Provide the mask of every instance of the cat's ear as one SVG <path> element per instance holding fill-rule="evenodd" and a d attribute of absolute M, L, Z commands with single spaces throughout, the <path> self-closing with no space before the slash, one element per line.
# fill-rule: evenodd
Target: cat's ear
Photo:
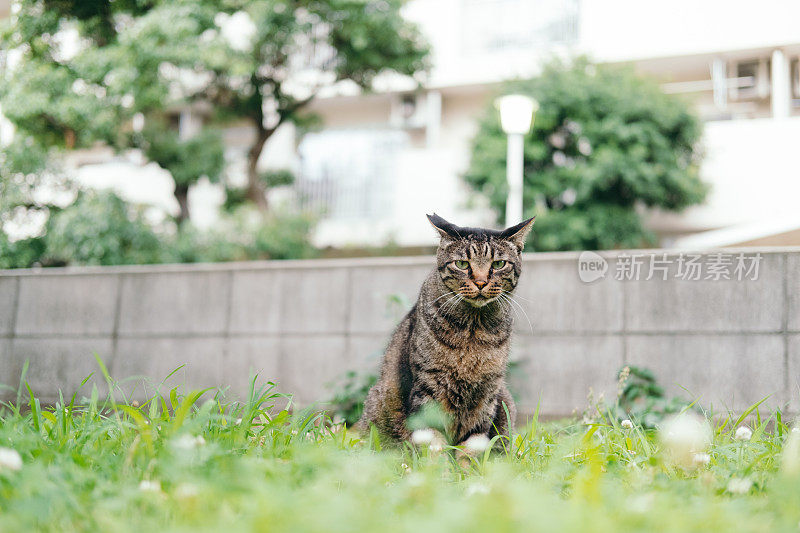
<path fill-rule="evenodd" d="M 533 217 L 514 226 L 507 228 L 501 232 L 501 237 L 509 240 L 516 245 L 519 251 L 523 250 L 526 238 L 530 232 L 534 223 L 535 217 Z"/>
<path fill-rule="evenodd" d="M 459 227 L 451 223 L 434 213 L 431 215 L 426 215 L 431 224 L 437 231 L 443 239 L 455 239 L 460 238 Z"/>

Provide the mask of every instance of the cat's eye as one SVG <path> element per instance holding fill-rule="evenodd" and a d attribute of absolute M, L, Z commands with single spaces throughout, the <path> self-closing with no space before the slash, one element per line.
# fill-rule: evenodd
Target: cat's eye
<path fill-rule="evenodd" d="M 469 267 L 469 262 L 464 260 L 458 260 L 454 262 L 455 266 L 460 269 L 465 270 Z"/>
<path fill-rule="evenodd" d="M 503 268 L 506 264 L 506 260 L 497 260 L 492 263 L 492 268 L 495 269 L 499 269 Z"/>

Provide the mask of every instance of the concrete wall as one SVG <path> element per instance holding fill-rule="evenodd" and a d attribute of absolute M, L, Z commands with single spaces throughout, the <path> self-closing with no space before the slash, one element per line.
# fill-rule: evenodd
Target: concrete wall
<path fill-rule="evenodd" d="M 170 378 L 167 386 L 199 387 L 229 384 L 236 395 L 245 391 L 251 370 L 276 381 L 303 405 L 329 396 L 326 386 L 347 370 L 373 368 L 400 311 L 387 304 L 390 294 L 404 295 L 413 302 L 419 285 L 432 266 L 432 257 L 348 260 L 294 261 L 215 265 L 91 268 L 0 272 L 0 382 L 14 387 L 0 392 L 5 398 L 14 397 L 23 362 L 30 361 L 27 379 L 43 400 L 55 400 L 59 388 L 70 395 L 86 376 L 98 370 L 92 353 L 101 356 L 116 379 L 124 380 L 124 388 L 141 397 L 179 365 L 187 365 Z M 531 412 L 540 400 L 543 414 L 562 415 L 585 407 L 588 390 L 611 397 L 616 391 L 615 373 L 625 362 L 652 368 L 671 392 L 700 396 L 702 404 L 739 409 L 771 393 L 770 405 L 787 404 L 797 412 L 800 368 L 800 250 L 761 250 L 758 280 L 686 281 L 675 278 L 675 260 L 664 282 L 658 274 L 647 281 L 649 260 L 645 257 L 640 281 L 614 280 L 616 253 L 603 255 L 611 264 L 605 278 L 586 284 L 578 278 L 578 253 L 527 255 L 517 298 L 533 326 L 522 315 L 517 321 L 512 355 L 524 372 L 514 379 L 521 392 L 520 411 Z M 152 382 L 146 386 L 131 376 L 148 376 Z"/>

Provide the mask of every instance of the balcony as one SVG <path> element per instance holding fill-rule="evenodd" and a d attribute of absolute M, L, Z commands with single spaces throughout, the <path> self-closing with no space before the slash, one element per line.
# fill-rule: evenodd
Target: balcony
<path fill-rule="evenodd" d="M 800 196 L 800 180 L 798 176 L 797 143 L 800 138 L 800 116 L 781 119 L 761 119 L 714 121 L 706 124 L 704 138 L 706 156 L 701 171 L 702 178 L 712 187 L 705 205 L 691 208 L 682 214 L 654 213 L 649 220 L 650 227 L 664 235 L 676 235 L 746 224 L 764 223 L 771 220 L 783 220 L 797 215 L 797 200 Z"/>

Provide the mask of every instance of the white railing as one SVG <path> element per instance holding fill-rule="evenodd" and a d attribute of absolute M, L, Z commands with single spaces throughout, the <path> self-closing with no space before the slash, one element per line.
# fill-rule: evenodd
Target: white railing
<path fill-rule="evenodd" d="M 328 219 L 363 218 L 378 218 L 391 216 L 393 209 L 392 199 L 397 177 L 395 163 L 398 152 L 407 145 L 408 139 L 406 132 L 390 130 L 352 130 L 348 131 L 328 131 L 306 135 L 299 147 L 300 171 L 295 184 L 295 191 L 300 209 L 317 213 Z"/>

